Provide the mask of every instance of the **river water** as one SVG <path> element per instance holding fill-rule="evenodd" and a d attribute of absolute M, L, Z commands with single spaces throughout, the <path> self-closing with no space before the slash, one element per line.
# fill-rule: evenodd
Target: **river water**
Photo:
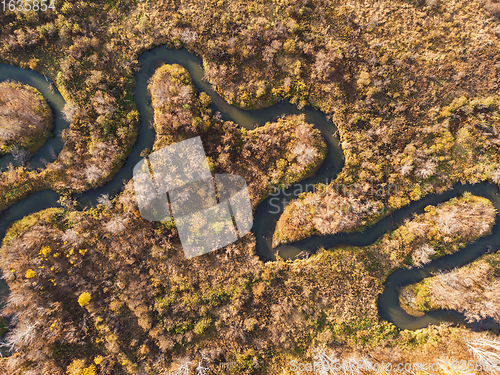
<path fill-rule="evenodd" d="M 316 175 L 268 198 L 259 204 L 255 211 L 253 230 L 257 242 L 256 251 L 263 260 L 275 260 L 275 251 L 279 251 L 281 257 L 292 258 L 303 251 L 315 252 L 319 247 L 330 248 L 344 244 L 359 246 L 369 245 L 385 233 L 396 228 L 406 218 L 422 212 L 424 207 L 430 204 L 435 205 L 468 191 L 491 200 L 500 212 L 500 188 L 486 183 L 458 185 L 445 193 L 429 195 L 420 200 L 400 209 L 362 232 L 346 233 L 324 236 L 315 236 L 293 243 L 271 248 L 271 242 L 276 223 L 286 203 L 295 198 L 298 192 L 310 191 L 315 183 L 327 183 L 333 180 L 343 167 L 344 156 L 338 140 L 333 135 L 337 128 L 319 111 L 313 108 L 305 108 L 302 112 L 287 102 L 282 102 L 265 109 L 245 111 L 228 104 L 212 89 L 211 85 L 202 80 L 203 72 L 201 59 L 185 50 L 169 50 L 165 47 L 158 47 L 142 54 L 139 59 L 141 68 L 135 75 L 134 100 L 140 115 L 139 136 L 123 166 L 110 181 L 103 186 L 77 196 L 81 206 L 94 206 L 99 195 L 106 194 L 113 195 L 120 192 L 125 182 L 132 178 L 134 165 L 142 159 L 139 153 L 146 148 L 151 149 L 155 134 L 150 125 L 154 119 L 147 87 L 148 81 L 160 63 L 181 64 L 189 71 L 198 92 L 205 91 L 212 99 L 211 110 L 219 112 L 224 120 L 231 120 L 248 129 L 263 125 L 284 114 L 305 114 L 306 120 L 320 130 L 328 146 L 328 153 Z M 378 307 L 380 316 L 402 329 L 417 329 L 447 321 L 468 326 L 473 329 L 500 329 L 499 323 L 489 320 L 467 325 L 462 314 L 454 311 L 436 311 L 417 318 L 409 315 L 399 306 L 398 287 L 418 282 L 440 269 L 451 269 L 464 265 L 485 253 L 487 246 L 497 250 L 500 243 L 500 228 L 497 222 L 491 235 L 481 239 L 454 254 L 437 259 L 421 269 L 401 269 L 394 272 L 386 280 L 384 292 L 379 296 Z M 30 161 L 30 168 L 44 168 L 43 160 L 52 161 L 64 145 L 59 132 L 67 126 L 60 113 L 65 102 L 59 94 L 50 92 L 49 83 L 43 76 L 35 72 L 0 63 L 0 80 L 10 79 L 34 86 L 47 98 L 54 112 L 55 124 L 54 134 Z M 0 239 L 4 236 L 9 225 L 25 216 L 46 208 L 57 206 L 58 195 L 52 191 L 45 190 L 34 194 L 12 206 L 0 214 Z M 8 293 L 8 286 L 3 281 L 0 285 L 0 304 Z M 0 168 L 4 167 L 13 160 L 3 156 L 0 160 Z M 281 209 L 275 209 L 278 201 Z"/>

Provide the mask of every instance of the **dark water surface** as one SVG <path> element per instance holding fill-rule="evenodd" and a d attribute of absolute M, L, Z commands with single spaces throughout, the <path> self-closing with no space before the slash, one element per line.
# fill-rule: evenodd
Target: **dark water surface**
<path fill-rule="evenodd" d="M 303 251 L 315 252 L 320 247 L 329 248 L 343 244 L 365 246 L 372 243 L 385 233 L 396 228 L 401 221 L 415 213 L 422 213 L 425 206 L 437 204 L 468 191 L 491 200 L 500 213 L 500 189 L 492 184 L 458 185 L 445 193 L 430 195 L 401 209 L 361 232 L 311 237 L 291 244 L 281 245 L 274 250 L 270 246 L 276 223 L 286 203 L 295 198 L 298 193 L 311 190 L 314 183 L 327 183 L 333 180 L 343 167 L 344 156 L 338 140 L 333 135 L 337 128 L 318 110 L 307 108 L 301 111 L 285 101 L 261 110 L 245 111 L 228 104 L 206 82 L 202 81 L 203 72 L 201 59 L 185 50 L 169 50 L 165 47 L 159 47 L 141 54 L 139 61 L 142 68 L 135 75 L 134 101 L 140 114 L 140 121 L 138 138 L 123 166 L 110 181 L 101 187 L 79 195 L 78 200 L 82 206 L 94 206 L 98 197 L 103 194 L 114 195 L 122 189 L 125 182 L 132 178 L 134 165 L 141 160 L 140 151 L 152 147 L 155 135 L 152 127 L 153 115 L 146 83 L 161 63 L 182 64 L 190 73 L 197 90 L 206 92 L 212 99 L 211 110 L 219 112 L 224 120 L 231 120 L 248 129 L 263 125 L 284 114 L 305 114 L 306 120 L 320 130 L 328 145 L 328 153 L 325 160 L 314 177 L 305 180 L 284 191 L 272 195 L 259 204 L 255 211 L 253 229 L 257 242 L 256 252 L 264 260 L 275 260 L 275 250 L 284 258 L 292 258 Z M 463 315 L 453 311 L 435 311 L 418 318 L 408 315 L 399 305 L 398 288 L 419 281 L 440 269 L 452 269 L 468 263 L 485 253 L 488 245 L 497 251 L 500 243 L 500 228 L 498 222 L 488 237 L 482 238 L 457 253 L 437 259 L 421 269 L 399 269 L 387 278 L 385 289 L 378 302 L 379 315 L 402 329 L 416 329 L 446 321 L 463 324 L 475 329 L 500 329 L 498 323 L 487 321 L 466 325 Z M 43 159 L 53 161 L 63 145 L 59 132 L 67 126 L 60 113 L 65 102 L 59 94 L 50 92 L 48 81 L 39 73 L 0 63 L 0 81 L 10 79 L 35 86 L 47 98 L 54 112 L 55 124 L 54 134 L 30 161 L 30 167 L 43 168 Z M 25 216 L 46 208 L 57 206 L 58 195 L 54 192 L 46 190 L 34 194 L 0 213 L 0 239 L 4 236 L 9 225 Z M 8 293 L 8 286 L 3 281 L 0 285 L 0 304 Z M 0 169 L 12 161 L 5 157 L 0 159 Z"/>

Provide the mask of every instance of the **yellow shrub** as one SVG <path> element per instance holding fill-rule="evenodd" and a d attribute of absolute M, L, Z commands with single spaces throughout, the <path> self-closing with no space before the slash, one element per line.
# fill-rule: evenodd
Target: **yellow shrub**
<path fill-rule="evenodd" d="M 78 302 L 82 308 L 83 307 L 86 306 L 90 302 L 91 296 L 89 293 L 85 292 L 81 294 L 78 299 Z"/>
<path fill-rule="evenodd" d="M 93 365 L 88 366 L 90 367 L 84 367 L 86 363 L 82 360 L 75 360 L 68 366 L 67 371 L 66 371 L 68 375 L 97 375 L 96 367 Z"/>
<path fill-rule="evenodd" d="M 102 362 L 104 358 L 103 357 L 99 355 L 100 356 L 98 356 L 94 358 L 94 362 L 97 366 L 98 365 Z"/>
<path fill-rule="evenodd" d="M 46 257 L 51 252 L 51 248 L 48 246 L 42 246 L 40 253 L 41 254 Z"/>
<path fill-rule="evenodd" d="M 36 274 L 32 269 L 28 269 L 26 272 L 25 277 L 29 279 L 35 277 L 36 275 Z"/>

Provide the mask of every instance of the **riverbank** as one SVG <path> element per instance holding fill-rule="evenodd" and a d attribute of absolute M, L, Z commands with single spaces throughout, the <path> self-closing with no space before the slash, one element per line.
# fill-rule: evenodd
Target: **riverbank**
<path fill-rule="evenodd" d="M 53 125 L 52 113 L 48 104 L 43 96 L 36 88 L 26 85 L 18 84 L 11 82 L 0 82 L 0 100 L 2 123 L 0 130 L 0 153 L 4 154 L 9 153 L 13 154 L 16 160 L 26 161 L 30 157 L 44 144 L 51 132 Z"/>
<path fill-rule="evenodd" d="M 462 313 L 468 322 L 475 322 L 487 319 L 492 319 L 500 322 L 500 306 L 498 302 L 498 282 L 497 277 L 500 255 L 496 253 L 484 255 L 467 266 L 445 273 L 430 277 L 416 284 L 409 285 L 401 290 L 402 304 L 411 306 L 416 314 L 421 314 L 439 309 L 457 310 Z"/>
<path fill-rule="evenodd" d="M 434 357 L 472 359 L 469 343 L 483 349 L 475 331 L 441 322 L 464 323 L 449 314 L 427 314 L 413 321 L 398 309 L 397 286 L 429 276 L 437 267 L 462 266 L 499 242 L 498 223 L 489 235 L 422 268 L 407 268 L 414 249 L 394 234 L 402 219 L 467 190 L 484 195 L 498 207 L 498 120 L 497 71 L 492 64 L 498 54 L 497 20 L 490 17 L 481 2 L 433 3 L 383 2 L 335 6 L 319 3 L 290 3 L 285 6 L 236 2 L 162 4 L 123 2 L 115 3 L 86 2 L 45 13 L 35 28 L 31 20 L 1 12 L 1 60 L 48 72 L 69 103 L 74 100 L 76 109 L 64 151 L 57 156 L 66 174 L 43 185 L 66 192 L 82 191 L 111 182 L 80 197 L 81 212 L 67 199 L 63 210 L 35 223 L 4 248 L 5 273 L 11 278 L 13 309 L 20 314 L 16 329 L 20 354 L 5 361 L 0 371 L 14 372 L 21 368 L 45 374 L 91 370 L 116 373 L 158 373 L 200 365 L 217 372 L 281 374 L 292 359 L 309 360 L 326 344 L 330 358 L 349 360 L 371 355 L 374 361 L 426 361 Z M 184 260 L 174 227 L 140 220 L 130 184 L 131 168 L 154 141 L 146 84 L 160 61 L 183 63 L 194 78 L 194 84 L 212 97 L 213 113 L 249 129 L 267 122 L 279 124 L 275 117 L 285 112 L 297 116 L 297 107 L 284 102 L 265 110 L 246 113 L 230 106 L 201 79 L 204 73 L 227 100 L 246 107 L 286 98 L 304 110 L 305 122 L 316 125 L 329 147 L 316 176 L 302 182 L 296 195 L 289 189 L 261 202 L 255 209 L 254 234 L 223 250 L 189 261 Z M 384 202 L 396 211 L 362 233 L 317 236 L 280 247 L 277 261 L 261 262 L 257 257 L 272 259 L 271 240 L 274 226 L 283 207 L 314 183 L 335 180 L 343 185 L 369 181 L 385 184 L 399 183 L 400 190 Z M 57 204 L 58 194 L 46 191 L 19 201 L 0 220 L 2 225 Z M 184 50 L 149 49 L 166 42 L 201 53 L 206 71 L 198 67 L 203 61 Z M 496 184 L 457 185 L 457 181 L 487 181 Z M 386 246 L 367 246 L 385 234 Z M 338 125 L 341 146 L 332 135 L 337 131 L 330 118 Z M 276 183 L 290 171 L 276 170 Z M 284 261 L 302 252 L 304 260 Z M 334 249 L 307 256 L 322 247 Z M 306 105 L 319 107 L 328 117 Z"/>

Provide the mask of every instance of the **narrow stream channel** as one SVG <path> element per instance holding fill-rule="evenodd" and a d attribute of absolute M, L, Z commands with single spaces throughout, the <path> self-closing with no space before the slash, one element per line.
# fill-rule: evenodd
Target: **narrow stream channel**
<path fill-rule="evenodd" d="M 201 59 L 185 50 L 169 50 L 165 47 L 158 47 L 142 54 L 139 59 L 141 69 L 135 75 L 134 101 L 140 114 L 140 121 L 138 138 L 123 166 L 110 181 L 103 186 L 79 195 L 78 200 L 82 206 L 94 206 L 99 195 L 106 194 L 112 196 L 121 190 L 125 182 L 131 179 L 134 165 L 141 160 L 140 151 L 152 147 L 155 135 L 150 125 L 154 119 L 146 84 L 160 63 L 181 64 L 189 71 L 198 92 L 205 91 L 212 99 L 211 110 L 220 112 L 224 120 L 231 120 L 248 129 L 263 125 L 284 114 L 305 114 L 306 120 L 320 130 L 328 145 L 328 153 L 325 160 L 314 177 L 305 180 L 261 202 L 255 210 L 253 231 L 257 241 L 256 251 L 263 261 L 275 259 L 275 250 L 284 258 L 293 258 L 302 251 L 315 252 L 319 247 L 329 248 L 344 244 L 359 246 L 369 245 L 385 233 L 396 228 L 406 218 L 415 213 L 422 213 L 424 207 L 430 204 L 434 205 L 459 195 L 466 191 L 490 199 L 500 213 L 500 188 L 486 183 L 459 185 L 442 194 L 433 194 L 402 208 L 361 233 L 343 233 L 325 236 L 314 236 L 291 244 L 281 245 L 273 250 L 271 246 L 272 235 L 277 221 L 286 203 L 296 198 L 298 192 L 310 191 L 315 183 L 333 181 L 343 166 L 343 153 L 338 140 L 332 136 L 337 128 L 318 110 L 307 108 L 302 111 L 285 101 L 261 110 L 245 111 L 227 104 L 206 82 L 202 81 L 203 72 Z M 453 311 L 439 311 L 428 313 L 418 318 L 409 315 L 399 306 L 398 287 L 421 281 L 439 269 L 451 269 L 462 266 L 484 254 L 488 245 L 497 251 L 500 241 L 500 227 L 497 222 L 491 235 L 481 239 L 454 254 L 437 259 L 421 269 L 401 269 L 394 272 L 387 279 L 384 292 L 379 296 L 378 307 L 380 316 L 402 329 L 417 329 L 447 321 L 468 326 L 473 329 L 500 329 L 500 324 L 489 320 L 473 324 L 466 323 L 463 315 Z M 35 72 L 0 63 L 0 80 L 10 79 L 35 86 L 47 98 L 54 112 L 55 124 L 54 137 L 48 141 L 30 161 L 30 167 L 43 168 L 41 158 L 51 161 L 63 147 L 59 132 L 67 126 L 60 113 L 65 102 L 59 94 L 50 92 L 48 83 L 43 76 Z M 0 240 L 4 235 L 9 225 L 25 216 L 46 208 L 57 206 L 58 195 L 52 191 L 45 190 L 34 194 L 0 213 Z M 0 285 L 0 306 L 8 292 L 8 286 L 3 281 Z M 13 161 L 4 156 L 0 161 L 0 168 Z M 279 213 L 276 207 L 278 200 L 280 204 Z"/>

